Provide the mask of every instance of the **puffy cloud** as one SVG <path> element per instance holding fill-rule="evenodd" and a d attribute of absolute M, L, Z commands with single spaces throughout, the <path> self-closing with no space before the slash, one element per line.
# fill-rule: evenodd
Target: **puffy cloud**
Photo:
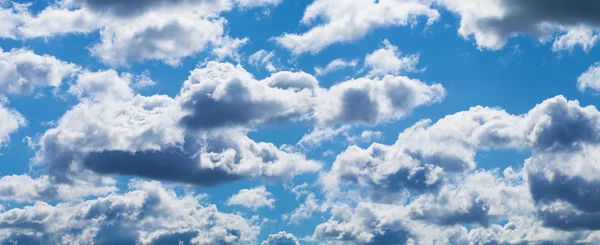
<path fill-rule="evenodd" d="M 527 217 L 517 217 L 510 219 L 504 226 L 496 224 L 486 227 L 481 227 L 470 230 L 469 233 L 471 244 L 584 244 L 597 243 L 599 234 L 587 231 L 582 231 L 568 232 L 545 227 L 541 221 Z"/>
<path fill-rule="evenodd" d="M 552 47 L 553 51 L 567 50 L 571 51 L 578 45 L 580 45 L 583 51 L 587 52 L 594 46 L 598 39 L 598 35 L 591 29 L 583 27 L 576 27 L 570 29 L 563 35 L 557 38 L 554 42 Z"/>
<path fill-rule="evenodd" d="M 77 65 L 65 62 L 48 55 L 36 55 L 33 51 L 25 49 L 15 49 L 5 52 L 0 48 L 0 94 L 23 94 L 33 92 L 36 88 L 45 87 L 59 87 L 65 79 L 72 77 L 78 73 L 80 69 Z"/>
<path fill-rule="evenodd" d="M 523 173 L 517 173 L 511 168 L 507 168 L 502 176 L 494 171 L 478 171 L 467 175 L 457 183 L 443 185 L 438 192 L 434 194 L 428 193 L 415 198 L 408 206 L 412 219 L 423 220 L 446 226 L 454 225 L 458 223 L 465 224 L 477 224 L 485 226 L 519 215 L 527 215 L 534 211 L 533 201 L 529 193 Z"/>
<path fill-rule="evenodd" d="M 0 16 L 8 21 L 0 26 L 0 36 L 15 39 L 26 39 L 42 37 L 50 37 L 72 33 L 88 33 L 100 30 L 100 42 L 90 47 L 90 52 L 106 63 L 115 66 L 126 66 L 133 62 L 141 62 L 147 60 L 159 60 L 176 66 L 182 58 L 194 55 L 209 48 L 213 48 L 210 53 L 222 59 L 228 56 L 234 57 L 237 49 L 248 40 L 228 37 L 224 32 L 226 20 L 218 17 L 220 12 L 232 9 L 232 2 L 225 0 L 196 0 L 188 1 L 172 0 L 144 1 L 132 3 L 109 2 L 92 0 L 88 1 L 75 1 L 67 0 L 55 5 L 51 5 L 34 15 L 29 12 L 29 5 L 13 4 L 13 8 L 0 8 Z"/>
<path fill-rule="evenodd" d="M 418 192 L 438 189 L 445 178 L 444 170 L 438 166 L 432 164 L 424 163 L 401 151 L 399 152 L 392 147 L 375 143 L 365 150 L 356 146 L 351 146 L 343 152 L 337 156 L 330 171 L 321 177 L 321 181 L 326 191 L 335 193 L 347 185 L 358 187 L 366 188 L 370 196 L 376 200 L 389 197 L 391 193 L 400 193 L 406 190 L 413 190 Z"/>
<path fill-rule="evenodd" d="M 221 75 L 218 69 L 210 70 L 212 66 L 235 68 L 231 65 L 218 66 L 209 64 L 206 70 L 193 72 L 179 96 L 175 99 L 162 95 L 144 96 L 134 93 L 131 89 L 130 75 L 119 75 L 113 71 L 103 71 L 96 73 L 84 73 L 69 91 L 80 96 L 80 102 L 64 114 L 58 121 L 56 127 L 48 130 L 40 139 L 40 149 L 36 155 L 36 163 L 48 166 L 52 179 L 60 181 L 70 181 L 80 175 L 90 173 L 111 174 L 134 175 L 170 181 L 190 183 L 198 185 L 212 185 L 226 181 L 248 177 L 261 177 L 279 179 L 288 179 L 298 174 L 317 171 L 322 166 L 319 162 L 308 160 L 301 154 L 281 151 L 271 143 L 255 142 L 246 136 L 244 129 L 226 128 L 204 130 L 197 125 L 206 122 L 186 119 L 188 115 L 184 111 L 186 105 L 194 106 L 193 101 L 188 99 L 197 89 L 199 96 L 208 91 L 202 89 L 216 89 L 213 95 L 224 99 L 223 106 L 234 109 L 237 102 L 228 105 L 232 100 L 245 98 L 228 95 L 226 86 L 217 86 L 221 82 L 230 82 L 234 84 L 231 88 L 241 85 L 242 80 L 219 80 L 212 75 Z M 258 88 L 259 94 L 252 98 L 262 99 L 260 96 L 270 96 L 260 90 L 272 88 L 268 86 L 260 87 L 259 82 L 253 81 Z M 239 122 L 224 115 L 219 123 L 225 125 L 231 122 Z M 208 75 L 200 82 L 195 80 L 196 73 Z M 220 103 L 209 97 L 204 100 L 213 105 Z M 247 126 L 253 121 L 245 121 L 236 126 Z M 215 126 L 223 126 L 218 124 L 208 124 Z M 226 72 L 231 70 L 220 70 Z"/>
<path fill-rule="evenodd" d="M 396 120 L 410 113 L 414 108 L 439 102 L 444 99 L 446 92 L 442 85 L 438 84 L 429 85 L 420 81 L 401 76 L 386 76 L 382 78 L 363 78 L 355 79 L 339 83 L 333 86 L 323 95 L 319 97 L 315 111 L 315 116 L 318 122 L 322 124 L 348 123 L 373 125 L 382 122 Z"/>
<path fill-rule="evenodd" d="M 236 194 L 230 197 L 227 202 L 227 205 L 231 206 L 236 205 L 243 206 L 247 208 L 251 209 L 255 211 L 263 207 L 267 207 L 273 209 L 274 207 L 275 199 L 272 198 L 272 193 L 268 192 L 265 186 L 260 186 L 250 189 L 242 189 Z"/>
<path fill-rule="evenodd" d="M 117 25 L 106 26 L 101 32 L 101 43 L 94 45 L 91 49 L 92 54 L 99 57 L 103 61 L 112 65 L 127 65 L 129 61 L 138 62 L 145 60 L 160 60 L 172 65 L 177 65 L 183 57 L 191 56 L 207 48 L 210 44 L 218 46 L 222 39 L 226 22 L 223 18 L 213 19 L 207 19 L 198 14 L 191 12 L 181 12 L 169 14 L 150 13 Z"/>
<path fill-rule="evenodd" d="M 37 177 L 33 178 L 28 175 L 24 174 L 22 175 L 8 175 L 0 178 L 0 200 L 10 202 L 31 203 L 39 201 L 62 200 L 78 200 L 90 196 L 102 196 L 117 191 L 114 180 L 107 178 L 100 179 L 94 183 L 81 180 L 77 180 L 72 185 L 60 184 L 53 184 L 47 175 Z"/>
<path fill-rule="evenodd" d="M 542 167 L 539 173 L 546 173 L 548 161 L 561 156 L 582 156 L 582 149 L 588 144 L 598 143 L 600 132 L 600 114 L 594 106 L 581 107 L 577 101 L 568 101 L 562 95 L 544 101 L 523 115 L 512 115 L 502 110 L 478 106 L 465 111 L 444 117 L 434 124 L 427 120 L 420 121 L 400 134 L 396 143 L 392 145 L 373 144 L 367 149 L 351 146 L 337 157 L 329 174 L 325 175 L 324 182 L 332 188 L 341 183 L 357 183 L 361 186 L 369 186 L 379 190 L 401 190 L 405 188 L 427 189 L 431 187 L 438 187 L 446 172 L 459 173 L 475 169 L 475 155 L 478 150 L 499 149 L 532 149 L 534 154 L 530 162 L 544 162 L 544 164 L 530 164 L 533 170 L 535 165 Z M 566 158 L 565 162 L 572 163 L 574 159 Z"/>
<path fill-rule="evenodd" d="M 60 203 L 53 205 L 43 202 L 38 202 L 31 206 L 13 209 L 0 213 L 0 242 L 9 243 L 44 244 L 48 243 L 85 244 L 113 244 L 117 243 L 148 244 L 171 244 L 180 241 L 190 244 L 236 244 L 253 242 L 259 229 L 241 216 L 219 212 L 214 205 L 202 206 L 198 204 L 198 200 L 191 195 L 177 195 L 174 190 L 166 189 L 156 182 L 134 182 L 130 184 L 131 190 L 123 194 L 112 194 L 108 196 L 75 203 Z"/>
<path fill-rule="evenodd" d="M 364 63 L 365 68 L 369 70 L 369 76 L 381 76 L 390 74 L 397 75 L 401 73 L 420 71 L 417 67 L 419 60 L 419 54 L 405 56 L 401 56 L 397 46 L 392 45 L 387 39 L 383 41 L 383 47 L 366 56 Z"/>
<path fill-rule="evenodd" d="M 289 120 L 307 113 L 311 109 L 313 92 L 308 89 L 296 85 L 294 77 L 288 76 L 278 76 L 268 80 L 272 82 L 261 82 L 254 79 L 251 74 L 240 66 L 236 66 L 226 63 L 218 63 L 210 62 L 205 68 L 193 71 L 189 79 L 185 82 L 180 95 L 182 107 L 191 112 L 183 118 L 182 123 L 188 127 L 200 129 L 248 125 L 257 125 L 279 120 Z M 295 88 L 301 90 L 296 92 Z"/>
<path fill-rule="evenodd" d="M 405 77 L 387 76 L 381 79 L 377 78 L 371 79 L 367 78 L 345 81 L 326 89 L 319 87 L 317 79 L 303 72 L 296 73 L 284 71 L 275 73 L 261 81 L 254 80 L 253 76 L 241 67 L 225 63 L 210 62 L 205 68 L 195 70 L 185 83 L 180 96 L 183 106 L 188 112 L 183 121 L 188 127 L 200 129 L 228 126 L 255 125 L 278 121 L 303 120 L 315 119 L 320 125 L 343 123 L 368 124 L 376 124 L 382 121 L 396 120 L 409 113 L 416 107 L 439 102 L 445 97 L 445 90 L 440 84 L 428 85 L 420 81 Z"/>
<path fill-rule="evenodd" d="M 464 227 L 450 227 L 442 228 L 412 221 L 408 217 L 407 210 L 401 206 L 395 205 L 380 204 L 361 202 L 354 208 L 342 205 L 333 208 L 331 218 L 326 222 L 318 225 L 312 237 L 322 241 L 336 241 L 345 244 L 460 244 L 468 244 L 469 242 L 467 231 Z"/>
<path fill-rule="evenodd" d="M 596 63 L 592 65 L 586 71 L 577 78 L 577 87 L 579 91 L 584 92 L 587 90 L 589 90 L 593 92 L 600 92 L 600 63 Z"/>
<path fill-rule="evenodd" d="M 27 126 L 27 120 L 18 112 L 12 109 L 5 107 L 3 103 L 2 104 L 0 100 L 0 147 L 5 146 L 10 140 L 10 134 L 16 132 L 19 128 Z"/>
<path fill-rule="evenodd" d="M 330 171 L 320 176 L 320 181 L 327 198 L 324 206 L 332 208 L 332 218 L 317 228 L 315 236 L 322 239 L 347 240 L 360 244 L 368 244 L 378 234 L 384 233 L 373 225 L 390 221 L 389 215 L 376 216 L 369 226 L 359 224 L 363 218 L 350 215 L 366 201 L 388 204 L 383 208 L 372 209 L 394 209 L 403 214 L 404 234 L 408 234 L 407 243 L 411 239 L 422 242 L 424 231 L 444 227 L 454 228 L 469 225 L 479 227 L 468 232 L 472 244 L 512 244 L 546 242 L 558 244 L 599 241 L 597 230 L 600 226 L 594 219 L 600 214 L 600 210 L 593 204 L 598 202 L 598 162 L 595 156 L 600 148 L 598 144 L 600 112 L 594 106 L 582 106 L 576 101 L 569 101 L 562 96 L 556 96 L 540 103 L 523 115 L 512 115 L 500 109 L 477 106 L 465 111 L 446 116 L 434 123 L 424 120 L 403 131 L 394 145 L 373 144 L 366 149 L 352 145 L 337 157 Z M 523 168 L 516 170 L 508 168 L 500 175 L 495 171 L 472 171 L 476 167 L 475 155 L 479 150 L 508 149 L 531 152 L 531 156 L 525 160 Z M 346 206 L 350 211 L 340 212 L 339 203 L 358 203 L 356 207 Z M 349 213 L 342 221 L 335 218 L 345 212 Z M 507 222 L 505 226 L 497 225 Z"/>
<path fill-rule="evenodd" d="M 339 70 L 350 67 L 355 67 L 359 64 L 357 59 L 349 60 L 339 59 L 335 59 L 329 63 L 324 67 L 315 67 L 315 75 L 318 76 L 323 76 L 331 72 Z"/>
<path fill-rule="evenodd" d="M 588 50 L 597 38 L 595 33 L 600 23 L 600 19 L 593 13 L 600 8 L 598 2 L 591 0 L 578 1 L 556 0 L 549 1 L 539 0 L 528 1 L 512 0 L 487 0 L 471 1 L 449 0 L 438 0 L 437 2 L 461 17 L 459 33 L 464 38 L 474 37 L 478 47 L 495 50 L 503 47 L 509 37 L 525 34 L 532 35 L 543 41 L 550 39 L 557 33 L 565 33 L 556 39 L 553 46 L 554 50 L 565 49 L 571 49 L 576 45 L 580 45 L 584 50 Z"/>
<path fill-rule="evenodd" d="M 49 37 L 74 33 L 82 33 L 86 34 L 99 29 L 104 26 L 110 23 L 110 19 L 83 9 L 70 10 L 54 6 L 50 6 L 33 15 L 28 8 L 30 4 L 13 4 L 13 8 L 0 8 L 0 18 L 4 21 L 0 26 L 0 37 L 15 39 L 27 39 L 43 37 Z"/>
<path fill-rule="evenodd" d="M 335 43 L 340 43 L 351 42 L 360 39 L 373 29 L 390 26 L 397 26 L 416 25 L 418 17 L 424 16 L 427 20 L 427 24 L 430 25 L 439 18 L 439 14 L 436 10 L 432 9 L 428 1 L 414 0 L 387 0 L 377 1 L 365 0 L 351 1 L 319 0 L 314 2 L 306 8 L 304 15 L 301 21 L 302 24 L 315 26 L 306 32 L 301 34 L 293 34 L 287 33 L 275 39 L 279 44 L 288 49 L 294 54 L 311 53 L 317 53 L 329 46 Z M 324 20 L 323 24 L 316 25 L 319 21 Z"/>
<path fill-rule="evenodd" d="M 279 233 L 269 235 L 268 239 L 262 242 L 261 245 L 300 245 L 300 244 L 297 238 L 292 234 L 288 233 L 284 231 L 280 231 Z"/>

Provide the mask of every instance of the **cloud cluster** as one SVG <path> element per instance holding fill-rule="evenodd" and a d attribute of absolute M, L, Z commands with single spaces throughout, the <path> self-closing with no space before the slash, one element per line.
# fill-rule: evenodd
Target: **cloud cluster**
<path fill-rule="evenodd" d="M 298 174 L 319 170 L 322 164 L 308 159 L 298 153 L 281 151 L 271 143 L 255 142 L 246 136 L 247 129 L 279 122 L 301 121 L 312 122 L 324 125 L 342 123 L 374 124 L 381 121 L 395 120 L 409 113 L 413 108 L 440 101 L 446 93 L 440 84 L 430 85 L 404 77 L 387 76 L 382 79 L 364 79 L 346 81 L 327 89 L 321 88 L 315 78 L 303 72 L 278 72 L 262 80 L 257 80 L 242 67 L 226 63 L 209 62 L 205 67 L 195 69 L 184 83 L 179 94 L 174 98 L 162 95 L 145 96 L 137 94 L 132 87 L 133 76 L 129 74 L 119 74 L 112 70 L 93 72 L 86 71 L 81 73 L 68 91 L 78 97 L 80 101 L 59 119 L 56 127 L 50 129 L 41 137 L 36 158 L 38 164 L 48 167 L 53 179 L 60 181 L 68 181 L 77 175 L 92 172 L 106 174 L 136 175 L 157 179 L 201 185 L 210 185 L 247 177 L 290 178 Z"/>
<path fill-rule="evenodd" d="M 130 184 L 130 190 L 122 194 L 114 194 L 81 202 L 52 205 L 45 202 L 38 202 L 33 205 L 8 210 L 0 213 L 0 241 L 4 244 L 169 244 L 181 242 L 188 244 L 238 244 L 254 242 L 259 228 L 241 216 L 219 212 L 214 205 L 200 206 L 197 199 L 190 195 L 177 195 L 173 190 L 162 187 L 159 183 L 135 181 Z"/>
<path fill-rule="evenodd" d="M 239 48 L 247 39 L 232 38 L 226 35 L 227 21 L 219 16 L 222 12 L 231 10 L 237 6 L 242 8 L 261 7 L 281 3 L 273 0 L 263 1 L 195 0 L 190 1 L 176 0 L 166 0 L 123 2 L 90 0 L 82 1 L 64 0 L 33 14 L 29 4 L 12 3 L 5 7 L 0 8 L 0 18 L 4 20 L 0 28 L 0 37 L 15 39 L 28 39 L 80 33 L 100 32 L 100 41 L 90 47 L 90 52 L 105 63 L 114 66 L 127 66 L 132 62 L 142 62 L 146 60 L 158 60 L 174 66 L 179 64 L 182 59 L 206 50 L 210 47 L 210 53 L 218 58 L 224 58 L 223 52 Z"/>
<path fill-rule="evenodd" d="M 320 182 L 328 200 L 323 205 L 331 211 L 331 219 L 317 227 L 313 237 L 326 240 L 351 241 L 358 244 L 374 244 L 388 236 L 409 243 L 430 244 L 432 237 L 426 237 L 420 229 L 439 229 L 443 227 L 461 230 L 460 240 L 442 242 L 452 244 L 475 243 L 517 244 L 535 242 L 572 243 L 597 241 L 599 225 L 594 219 L 600 212 L 593 204 L 598 201 L 598 161 L 593 156 L 598 154 L 600 134 L 600 112 L 593 106 L 582 107 L 577 101 L 569 101 L 561 95 L 543 101 L 523 115 L 512 115 L 500 109 L 479 106 L 447 116 L 434 123 L 424 120 L 400 133 L 397 143 L 391 145 L 373 144 L 365 150 L 353 145 L 337 156 L 330 171 L 321 175 Z M 522 169 L 507 168 L 500 174 L 495 170 L 486 171 L 476 170 L 475 154 L 488 150 L 509 149 L 531 152 L 531 156 L 524 161 Z M 396 209 L 398 217 L 383 210 Z M 386 208 L 366 208 L 371 206 L 386 204 Z M 466 225 L 478 227 L 466 233 Z"/>
<path fill-rule="evenodd" d="M 242 96 L 247 86 L 257 86 L 259 93 L 265 88 L 255 80 L 241 80 L 229 71 L 237 69 L 232 65 L 211 63 L 205 68 L 194 71 L 183 85 L 180 95 L 175 98 L 162 95 L 143 96 L 135 93 L 131 86 L 131 75 L 119 74 L 114 71 L 83 72 L 69 91 L 79 97 L 80 102 L 64 114 L 58 121 L 56 127 L 48 130 L 40 139 L 40 148 L 36 156 L 36 163 L 48 168 L 53 179 L 57 181 L 68 182 L 82 174 L 89 174 L 90 170 L 96 173 L 107 174 L 135 175 L 157 179 L 201 185 L 212 185 L 245 177 L 290 178 L 295 175 L 320 169 L 320 163 L 307 159 L 300 154 L 281 151 L 271 143 L 255 142 L 246 136 L 244 126 L 250 126 L 255 122 L 277 117 L 269 114 L 280 112 L 255 110 L 256 114 L 241 118 L 234 112 L 227 114 L 226 107 L 233 111 L 245 99 L 260 99 L 264 96 L 277 96 L 263 93 Z M 205 111 L 208 105 L 223 108 L 222 116 Z M 265 97 L 264 103 L 259 102 L 256 106 L 276 102 L 269 98 Z M 226 76 L 219 81 L 216 76 Z"/>
<path fill-rule="evenodd" d="M 443 6 L 460 17 L 460 27 L 458 31 L 461 36 L 465 38 L 473 37 L 478 47 L 494 50 L 502 48 L 505 44 L 508 38 L 520 35 L 531 35 L 543 41 L 554 39 L 553 50 L 570 50 L 579 45 L 585 51 L 589 50 L 598 40 L 597 32 L 600 19 L 594 13 L 600 9 L 598 2 L 591 0 L 578 1 L 558 0 L 545 1 L 541 0 L 524 1 L 516 0 L 493 0 L 471 1 L 449 0 L 437 0 L 438 4 Z M 559 37 L 554 38 L 557 32 Z"/>

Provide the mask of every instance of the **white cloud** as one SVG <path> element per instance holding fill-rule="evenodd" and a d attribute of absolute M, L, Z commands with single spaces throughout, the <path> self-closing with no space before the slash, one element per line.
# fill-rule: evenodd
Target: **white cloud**
<path fill-rule="evenodd" d="M 4 201 L 26 203 L 31 203 L 39 201 L 44 201 L 67 200 L 65 201 L 81 200 L 85 197 L 94 196 L 104 196 L 110 193 L 116 192 L 118 190 L 115 186 L 116 182 L 109 178 L 103 178 L 94 183 L 78 180 L 70 184 L 53 184 L 48 175 L 33 178 L 26 174 L 21 175 L 8 175 L 0 178 L 0 200 Z"/>
<path fill-rule="evenodd" d="M 262 242 L 261 245 L 300 245 L 300 244 L 297 238 L 292 234 L 282 231 L 278 232 L 280 233 L 272 234 L 268 235 L 268 239 Z"/>
<path fill-rule="evenodd" d="M 442 85 L 438 84 L 429 85 L 420 81 L 401 76 L 386 76 L 382 78 L 363 78 L 355 79 L 339 83 L 329 88 L 326 93 L 319 97 L 315 111 L 315 117 L 320 124 L 350 123 L 357 124 L 366 124 L 373 125 L 383 122 L 396 120 L 410 113 L 414 108 L 439 102 L 444 99 L 446 92 Z"/>
<path fill-rule="evenodd" d="M 268 6 L 271 5 L 276 5 L 280 4 L 283 0 L 235 0 L 236 4 L 242 8 L 262 7 Z"/>
<path fill-rule="evenodd" d="M 321 128 L 318 127 L 313 129 L 310 133 L 304 135 L 297 144 L 301 146 L 308 147 L 314 147 L 318 146 L 323 142 L 331 140 L 337 136 L 348 131 L 351 127 L 349 125 L 345 125 L 338 128 L 333 128 L 329 127 Z"/>
<path fill-rule="evenodd" d="M 598 36 L 592 29 L 584 27 L 579 27 L 570 29 L 563 35 L 555 39 L 552 47 L 553 51 L 567 50 L 572 51 L 576 45 L 580 45 L 583 51 L 587 52 L 594 46 L 598 39 Z"/>
<path fill-rule="evenodd" d="M 413 0 L 383 0 L 379 1 L 363 0 L 348 1 L 326 0 L 317 0 L 307 7 L 300 23 L 310 25 L 315 25 L 311 29 L 304 33 L 300 34 L 293 34 L 287 33 L 275 39 L 279 44 L 288 49 L 297 55 L 309 52 L 314 54 L 335 43 L 345 43 L 354 41 L 363 37 L 369 32 L 377 28 L 392 26 L 397 26 L 416 25 L 418 17 L 425 16 L 427 19 L 427 25 L 431 24 L 439 18 L 439 14 L 436 10 L 432 9 L 427 1 Z M 317 25 L 318 21 L 323 19 L 324 23 Z"/>
<path fill-rule="evenodd" d="M 274 72 L 278 70 L 278 69 L 274 63 L 275 55 L 274 51 L 267 52 L 265 49 L 257 51 L 248 58 L 248 63 L 253 66 L 261 68 L 265 68 L 266 70 L 270 72 Z"/>
<path fill-rule="evenodd" d="M 212 185 L 241 178 L 258 178 L 289 179 L 299 174 L 317 171 L 322 167 L 319 162 L 307 160 L 302 154 L 282 151 L 270 143 L 256 142 L 247 137 L 245 126 L 250 126 L 255 122 L 262 122 L 280 111 L 260 112 L 239 122 L 237 114 L 224 114 L 217 123 L 185 119 L 191 116 L 183 111 L 190 109 L 205 119 L 203 112 L 195 108 L 203 103 L 222 103 L 223 107 L 239 105 L 233 100 L 246 99 L 264 99 L 264 103 L 274 103 L 271 98 L 279 98 L 283 101 L 288 100 L 293 96 L 310 96 L 311 92 L 303 90 L 296 94 L 291 90 L 284 90 L 268 86 L 255 80 L 246 72 L 229 64 L 209 64 L 207 68 L 194 71 L 184 85 L 181 94 L 174 99 L 163 95 L 142 96 L 133 92 L 131 88 L 131 76 L 126 74 L 118 75 L 115 71 L 84 72 L 69 90 L 80 97 L 80 102 L 64 114 L 58 121 L 56 127 L 50 129 L 41 137 L 35 162 L 49 167 L 50 174 L 59 181 L 67 181 L 91 174 L 89 170 L 102 174 L 136 175 L 150 178 L 203 185 Z M 239 97 L 226 93 L 235 91 L 242 93 L 251 92 L 250 97 Z M 229 83 L 233 89 L 251 85 L 251 90 L 237 90 L 226 89 Z M 210 91 L 213 95 L 203 101 L 199 99 Z M 291 101 L 289 106 L 304 105 Z M 288 92 L 288 96 L 282 95 L 279 91 Z M 278 93 L 267 93 L 269 89 Z M 219 81 L 218 76 L 225 76 Z M 250 80 L 235 80 L 239 78 Z"/>
<path fill-rule="evenodd" d="M 221 18 L 208 19 L 196 13 L 186 11 L 175 13 L 149 13 L 120 24 L 105 27 L 101 32 L 101 42 L 91 48 L 91 53 L 108 64 L 122 66 L 127 65 L 129 61 L 138 62 L 145 60 L 160 60 L 173 66 L 178 65 L 181 59 L 197 53 L 205 49 L 210 45 L 218 46 L 222 41 L 226 20 Z"/>
<path fill-rule="evenodd" d="M 103 1 L 73 1 L 67 0 L 43 9 L 34 15 L 29 12 L 30 5 L 12 4 L 11 8 L 0 8 L 0 16 L 5 22 L 0 25 L 0 36 L 13 39 L 27 39 L 79 33 L 88 33 L 100 31 L 100 42 L 90 47 L 91 53 L 106 63 L 115 66 L 127 66 L 132 62 L 142 62 L 146 60 L 159 60 L 171 65 L 177 65 L 182 59 L 204 51 L 221 59 L 228 57 L 236 58 L 238 48 L 247 42 L 247 38 L 232 38 L 226 35 L 224 29 L 227 23 L 225 19 L 218 17 L 221 12 L 231 10 L 234 4 L 228 0 L 208 1 L 204 0 L 182 1 L 149 1 L 130 3 L 107 3 Z"/>
<path fill-rule="evenodd" d="M 27 120 L 18 112 L 12 109 L 5 107 L 1 100 L 0 103 L 0 147 L 4 147 L 10 140 L 10 134 L 16 132 L 19 128 L 27 126 Z"/>
<path fill-rule="evenodd" d="M 373 76 L 396 75 L 407 72 L 413 72 L 423 70 L 416 67 L 419 62 L 419 54 L 414 55 L 402 56 L 397 46 L 392 45 L 387 39 L 383 41 L 383 48 L 377 50 L 365 57 L 364 65 L 369 71 L 368 75 Z"/>
<path fill-rule="evenodd" d="M 533 0 L 534 1 L 506 0 L 481 0 L 473 1 L 451 0 L 437 0 L 437 2 L 459 16 L 461 20 L 458 32 L 465 39 L 473 37 L 477 46 L 481 49 L 499 50 L 506 44 L 508 38 L 526 34 L 531 35 L 543 42 L 554 39 L 553 50 L 571 50 L 579 44 L 583 50 L 587 51 L 594 45 L 597 39 L 597 25 L 600 21 L 591 9 L 598 9 L 599 5 L 596 1 L 578 1 L 574 2 Z"/>
<path fill-rule="evenodd" d="M 242 206 L 251 209 L 255 211 L 263 207 L 267 207 L 271 209 L 274 209 L 275 199 L 271 197 L 273 196 L 272 193 L 268 192 L 265 186 L 261 186 L 250 189 L 242 189 L 236 194 L 230 197 L 227 202 L 227 205 L 231 206 L 236 205 Z"/>
<path fill-rule="evenodd" d="M 339 59 L 335 59 L 329 63 L 324 67 L 315 67 L 315 75 L 318 76 L 323 76 L 331 72 L 339 70 L 350 67 L 356 67 L 358 63 L 358 59 L 349 60 Z"/>
<path fill-rule="evenodd" d="M 577 87 L 579 91 L 583 92 L 587 90 L 590 90 L 594 92 L 600 92 L 600 63 L 596 63 L 592 65 L 586 71 L 577 78 Z"/>
<path fill-rule="evenodd" d="M 58 60 L 54 57 L 47 55 L 36 55 L 33 51 L 25 49 L 14 49 L 4 53 L 0 48 L 0 94 L 24 94 L 33 92 L 36 88 L 47 87 L 51 87 L 56 88 L 60 86 L 65 79 L 75 76 L 81 68 L 77 65 Z"/>
<path fill-rule="evenodd" d="M 122 194 L 112 194 L 108 196 L 74 203 L 60 203 L 53 205 L 43 202 L 38 202 L 33 205 L 9 210 L 0 213 L 0 224 L 3 228 L 0 234 L 0 242 L 5 243 L 33 244 L 52 243 L 82 244 L 115 243 L 148 244 L 161 243 L 175 244 L 179 241 L 197 244 L 234 244 L 255 242 L 259 228 L 238 215 L 220 213 L 214 205 L 201 206 L 193 195 L 177 195 L 174 190 L 164 188 L 158 182 L 137 182 L 130 183 L 130 191 Z"/>
<path fill-rule="evenodd" d="M 367 150 L 353 145 L 337 157 L 330 171 L 320 176 L 320 183 L 327 199 L 323 205 L 331 210 L 332 218 L 316 228 L 314 237 L 322 240 L 347 241 L 358 243 L 384 243 L 385 239 L 405 239 L 406 243 L 415 242 L 420 244 L 507 243 L 513 244 L 537 242 L 564 243 L 597 242 L 599 238 L 597 217 L 600 217 L 600 209 L 592 204 L 600 200 L 597 190 L 599 185 L 597 161 L 594 157 L 600 148 L 600 112 L 593 106 L 582 107 L 577 101 L 569 101 L 561 95 L 543 101 L 523 115 L 512 115 L 500 109 L 479 106 L 447 116 L 434 123 L 424 120 L 401 132 L 395 145 L 372 144 Z M 507 149 L 531 152 L 531 156 L 524 161 L 524 167 L 516 170 L 507 167 L 501 175 L 496 171 L 475 170 L 475 155 L 477 151 Z M 444 235 L 446 240 L 428 235 L 451 228 L 458 233 Z M 477 227 L 467 232 L 465 226 Z M 386 210 L 395 210 L 392 215 Z M 507 222 L 505 226 L 497 225 Z"/>
<path fill-rule="evenodd" d="M 288 220 L 291 223 L 295 223 L 299 224 L 303 220 L 312 218 L 314 213 L 319 210 L 320 206 L 316 198 L 314 193 L 308 193 L 303 203 L 300 204 L 295 210 L 288 214 L 284 215 L 284 219 Z"/>

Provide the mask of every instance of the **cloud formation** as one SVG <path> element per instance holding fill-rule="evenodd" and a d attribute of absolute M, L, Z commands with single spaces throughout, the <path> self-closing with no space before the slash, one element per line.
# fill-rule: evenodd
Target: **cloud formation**
<path fill-rule="evenodd" d="M 24 49 L 15 49 L 5 52 L 0 48 L 0 95 L 13 94 L 26 94 L 31 93 L 38 88 L 49 87 L 56 88 L 60 86 L 64 80 L 74 77 L 81 69 L 79 66 L 59 60 L 54 57 L 47 55 L 39 55 L 30 50 Z"/>
<path fill-rule="evenodd" d="M 265 207 L 272 209 L 274 208 L 275 199 L 272 198 L 272 193 L 268 192 L 265 186 L 254 187 L 256 188 L 246 189 L 242 189 L 236 194 L 230 197 L 227 202 L 227 205 L 231 206 L 236 205 L 242 206 L 256 211 L 260 208 Z"/>
<path fill-rule="evenodd" d="M 426 1 L 414 0 L 386 0 L 378 1 L 364 0 L 339 2 L 334 0 L 317 0 L 307 7 L 300 23 L 313 27 L 306 32 L 299 34 L 286 33 L 274 39 L 285 48 L 290 50 L 293 54 L 298 55 L 305 53 L 310 53 L 314 54 L 335 43 L 346 43 L 358 40 L 374 29 L 391 26 L 400 26 L 415 25 L 419 17 L 427 18 L 427 25 L 433 24 L 439 17 L 438 11 L 432 8 Z M 317 24 L 320 20 L 324 20 L 324 24 Z"/>
<path fill-rule="evenodd" d="M 259 229 L 241 216 L 219 212 L 214 205 L 200 206 L 197 199 L 190 195 L 177 195 L 173 190 L 162 187 L 159 183 L 135 181 L 130 184 L 130 190 L 122 194 L 114 194 L 77 203 L 61 203 L 54 205 L 39 201 L 33 205 L 8 210 L 0 213 L 0 242 L 7 243 L 43 244 L 48 243 L 107 244 L 123 243 L 142 244 L 170 244 L 180 241 L 189 244 L 235 244 L 253 242 Z"/>
<path fill-rule="evenodd" d="M 458 32 L 463 38 L 473 37 L 478 47 L 487 49 L 496 50 L 504 46 L 508 38 L 520 35 L 530 35 L 542 41 L 554 40 L 553 49 L 558 50 L 571 49 L 578 44 L 584 50 L 589 50 L 595 43 L 597 39 L 597 30 L 600 20 L 594 13 L 600 9 L 598 2 L 591 0 L 578 1 L 558 0 L 545 1 L 541 0 L 524 1 L 516 0 L 494 0 L 472 1 L 448 0 L 437 0 L 438 3 L 459 16 L 461 20 Z M 554 39 L 555 33 L 559 36 Z"/>

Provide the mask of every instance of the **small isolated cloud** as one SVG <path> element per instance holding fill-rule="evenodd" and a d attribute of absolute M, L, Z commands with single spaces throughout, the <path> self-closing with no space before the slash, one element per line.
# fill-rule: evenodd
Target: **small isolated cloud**
<path fill-rule="evenodd" d="M 318 76 L 323 76 L 331 72 L 351 67 L 353 68 L 357 66 L 358 64 L 358 59 L 349 60 L 339 59 L 335 59 L 329 63 L 324 67 L 315 67 L 315 75 Z"/>
<path fill-rule="evenodd" d="M 265 186 L 261 186 L 250 189 L 242 189 L 236 194 L 230 197 L 227 202 L 228 206 L 239 205 L 255 211 L 263 207 L 267 207 L 273 210 L 274 206 L 276 200 L 272 198 L 272 193 L 268 192 Z"/>
<path fill-rule="evenodd" d="M 592 65 L 586 71 L 577 78 L 577 87 L 579 91 L 584 92 L 588 90 L 593 92 L 595 93 L 600 92 L 600 63 L 596 63 Z"/>
<path fill-rule="evenodd" d="M 278 70 L 275 63 L 275 55 L 274 51 L 267 52 L 266 50 L 260 50 L 248 57 L 248 63 L 253 66 L 259 68 L 263 68 L 270 72 L 274 72 Z"/>
<path fill-rule="evenodd" d="M 392 45 L 387 39 L 383 41 L 383 48 L 377 50 L 365 57 L 364 65 L 369 71 L 368 75 L 371 76 L 396 75 L 407 72 L 412 72 L 421 71 L 422 69 L 417 68 L 419 61 L 419 55 L 402 56 L 397 47 Z"/>

